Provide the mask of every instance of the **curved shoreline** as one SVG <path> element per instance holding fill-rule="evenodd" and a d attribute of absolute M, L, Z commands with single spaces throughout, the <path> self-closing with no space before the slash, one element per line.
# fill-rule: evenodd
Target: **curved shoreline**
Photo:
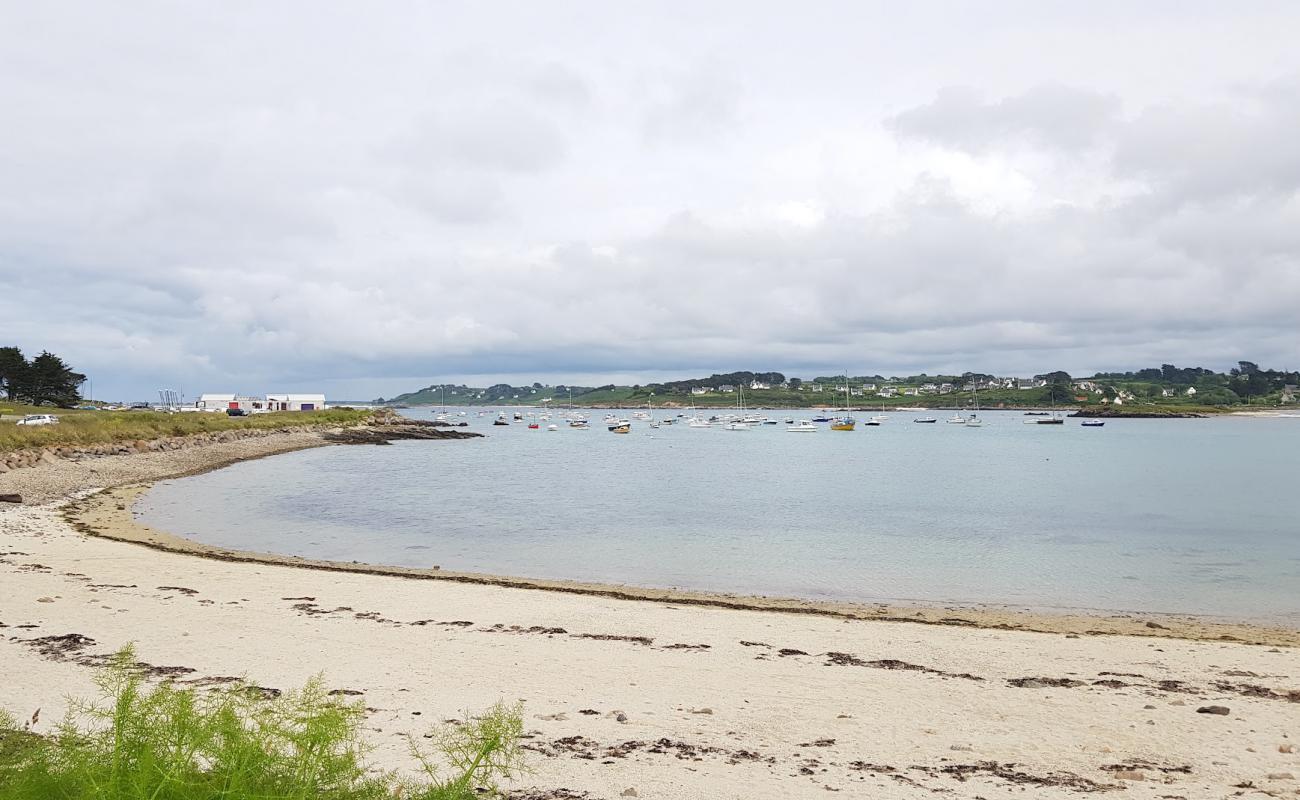
<path fill-rule="evenodd" d="M 642 587 L 615 584 L 545 579 L 328 560 L 223 548 L 201 543 L 144 525 L 135 519 L 132 508 L 136 500 L 157 481 L 193 476 L 248 460 L 329 444 L 324 438 L 248 455 L 223 455 L 183 470 L 111 487 L 62 504 L 60 514 L 69 525 L 84 534 L 165 551 L 221 561 L 260 564 L 418 580 L 433 580 L 590 596 L 627 601 L 818 616 L 857 621 L 911 622 L 917 624 L 1064 634 L 1069 636 L 1124 635 L 1300 647 L 1300 631 L 1268 625 L 1224 622 L 1193 615 L 1143 612 L 1047 612 L 982 605 L 857 603 Z"/>

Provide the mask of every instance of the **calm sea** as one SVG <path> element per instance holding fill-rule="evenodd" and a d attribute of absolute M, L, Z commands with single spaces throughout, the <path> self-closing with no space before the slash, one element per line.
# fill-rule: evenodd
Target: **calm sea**
<path fill-rule="evenodd" d="M 1103 428 L 1027 425 L 1019 412 L 985 412 L 985 428 L 913 422 L 918 413 L 892 412 L 885 424 L 851 432 L 788 433 L 784 424 L 740 432 L 635 423 L 632 435 L 611 435 L 593 411 L 591 430 L 558 430 L 495 427 L 472 411 L 466 420 L 484 439 L 314 449 L 235 465 L 206 475 L 162 483 L 136 507 L 145 523 L 212 545 L 309 557 L 549 578 L 827 599 L 1004 604 L 1040 608 L 1194 613 L 1300 625 L 1300 419 L 1111 420 Z"/>

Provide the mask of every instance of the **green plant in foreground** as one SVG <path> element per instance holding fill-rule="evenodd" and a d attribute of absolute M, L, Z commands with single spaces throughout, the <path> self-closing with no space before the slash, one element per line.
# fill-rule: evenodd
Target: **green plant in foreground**
<path fill-rule="evenodd" d="M 411 745 L 423 776 L 409 779 L 367 768 L 360 732 L 365 712 L 362 705 L 332 698 L 316 678 L 300 689 L 269 700 L 254 687 L 238 684 L 203 692 L 169 685 L 146 686 L 129 646 L 118 653 L 96 680 L 104 696 L 100 703 L 74 703 L 67 717 L 50 737 L 34 735 L 0 711 L 0 797 L 4 800 L 255 800 L 390 800 L 468 800 L 496 792 L 498 782 L 522 769 L 520 709 L 499 704 L 486 714 L 432 734 L 451 776 L 439 779 L 436 758 Z"/>

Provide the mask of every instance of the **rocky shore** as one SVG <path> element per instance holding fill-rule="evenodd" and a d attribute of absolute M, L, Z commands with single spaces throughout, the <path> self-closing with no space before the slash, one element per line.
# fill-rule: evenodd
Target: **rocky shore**
<path fill-rule="evenodd" d="M 149 440 L 127 441 L 81 446 L 63 446 L 20 450 L 0 455 L 0 496 L 17 497 L 25 504 L 45 504 L 83 492 L 205 471 L 239 461 L 307 448 L 337 444 L 387 444 L 395 440 L 476 438 L 480 434 L 446 429 L 434 424 L 382 414 L 368 424 L 350 427 L 291 426 L 271 429 L 239 429 Z"/>

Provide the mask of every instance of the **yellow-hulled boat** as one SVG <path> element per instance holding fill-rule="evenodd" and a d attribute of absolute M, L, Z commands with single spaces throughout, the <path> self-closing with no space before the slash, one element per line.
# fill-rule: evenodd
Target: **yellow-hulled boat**
<path fill-rule="evenodd" d="M 856 422 L 855 418 L 847 417 L 838 418 L 832 421 L 831 430 L 840 431 L 854 431 Z"/>
<path fill-rule="evenodd" d="M 610 432 L 622 434 L 626 434 L 630 433 L 631 429 L 630 425 L 624 424 L 626 425 L 621 425 L 613 426 L 609 428 Z"/>

